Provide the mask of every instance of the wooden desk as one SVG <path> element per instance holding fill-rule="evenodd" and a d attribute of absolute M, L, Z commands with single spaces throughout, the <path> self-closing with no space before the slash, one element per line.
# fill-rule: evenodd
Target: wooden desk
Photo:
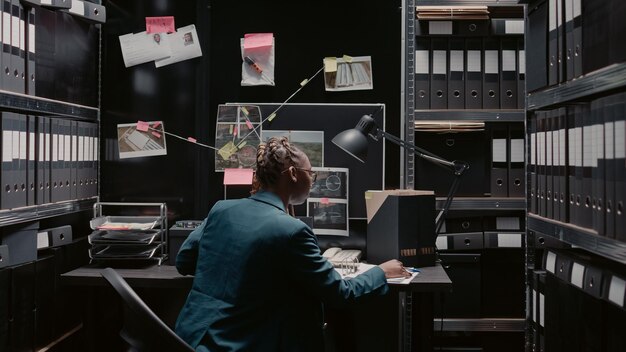
<path fill-rule="evenodd" d="M 438 264 L 436 266 L 420 268 L 420 272 L 409 285 L 394 284 L 390 285 L 392 292 L 397 293 L 398 301 L 398 309 L 394 311 L 399 313 L 398 325 L 385 326 L 386 330 L 395 326 L 398 332 L 397 351 L 432 351 L 433 319 L 433 294 L 437 292 L 451 291 L 452 283 L 442 266 Z M 135 289 L 154 292 L 150 289 L 168 289 L 168 291 L 178 293 L 177 299 L 184 298 L 192 285 L 193 277 L 180 275 L 173 266 L 152 264 L 144 267 L 134 268 L 116 268 L 117 272 Z M 89 265 L 74 270 L 61 275 L 61 282 L 66 285 L 91 288 L 91 297 L 99 287 L 108 286 L 107 282 L 101 277 L 100 272 L 106 266 L 98 265 Z M 366 324 L 373 329 L 368 337 L 373 339 L 371 343 L 359 336 L 355 337 L 364 345 L 373 350 L 379 350 L 377 345 L 383 342 L 376 336 L 382 332 L 371 324 Z M 171 327 L 176 316 L 165 318 L 156 312 Z M 172 313 L 176 313 L 181 303 L 176 304 L 170 300 Z M 381 350 L 395 349 L 385 341 L 386 348 Z M 92 312 L 87 314 L 89 320 L 97 315 Z M 372 307 L 368 307 L 365 314 L 370 314 Z M 372 318 L 380 320 L 377 316 L 368 318 Z M 97 345 L 93 350 L 99 350 Z M 91 304 L 95 304 L 92 299 Z"/>

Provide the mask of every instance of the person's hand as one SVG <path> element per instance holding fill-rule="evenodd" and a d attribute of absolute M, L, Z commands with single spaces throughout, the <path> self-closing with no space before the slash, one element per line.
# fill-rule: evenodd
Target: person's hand
<path fill-rule="evenodd" d="M 395 278 L 404 277 L 406 278 L 411 277 L 411 273 L 406 270 L 401 262 L 395 259 L 393 259 L 378 265 L 384 272 L 386 278 Z"/>

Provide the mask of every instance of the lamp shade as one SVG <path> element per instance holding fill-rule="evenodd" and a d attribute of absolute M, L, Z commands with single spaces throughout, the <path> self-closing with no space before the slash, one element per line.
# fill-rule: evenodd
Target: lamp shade
<path fill-rule="evenodd" d="M 350 155 L 364 163 L 367 159 L 368 145 L 368 140 L 367 135 L 375 126 L 374 119 L 368 115 L 364 115 L 359 121 L 355 128 L 346 130 L 336 135 L 332 140 L 333 143 Z"/>

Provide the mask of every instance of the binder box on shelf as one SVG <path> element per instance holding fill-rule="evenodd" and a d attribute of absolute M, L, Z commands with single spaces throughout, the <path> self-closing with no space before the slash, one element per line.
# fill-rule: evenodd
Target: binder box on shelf
<path fill-rule="evenodd" d="M 365 193 L 367 213 L 367 261 L 374 264 L 378 264 L 393 259 L 398 259 L 406 266 L 422 267 L 435 265 L 435 196 L 433 191 L 415 190 L 386 190 L 384 191 L 369 191 Z"/>

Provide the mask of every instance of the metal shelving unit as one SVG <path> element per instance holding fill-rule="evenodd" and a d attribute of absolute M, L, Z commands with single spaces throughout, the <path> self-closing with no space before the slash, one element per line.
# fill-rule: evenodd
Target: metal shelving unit
<path fill-rule="evenodd" d="M 38 220 L 66 214 L 90 210 L 95 202 L 97 201 L 97 197 L 83 199 L 32 206 L 0 211 L 0 227 L 25 222 Z"/>
<path fill-rule="evenodd" d="M 522 110 L 498 110 L 494 111 L 488 110 L 414 110 L 414 120 L 432 120 L 451 121 L 466 120 L 490 122 L 524 122 L 525 118 L 525 112 Z"/>
<path fill-rule="evenodd" d="M 529 111 L 536 110 L 546 107 L 560 104 L 577 99 L 583 98 L 602 93 L 615 89 L 626 87 L 626 63 L 620 63 L 611 65 L 583 76 L 574 80 L 566 82 L 557 86 L 547 88 L 537 92 L 529 94 L 527 98 L 527 108 Z"/>
<path fill-rule="evenodd" d="M 599 236 L 594 231 L 566 223 L 551 220 L 532 214 L 528 214 L 528 230 L 536 232 L 557 239 L 561 241 L 623 264 L 626 264 L 626 243 Z"/>
<path fill-rule="evenodd" d="M 99 116 L 99 109 L 97 108 L 75 104 L 17 93 L 4 91 L 0 90 L 0 109 L 5 110 L 10 110 L 30 114 L 36 114 L 51 115 L 63 117 L 70 117 L 91 120 L 98 120 Z"/>

